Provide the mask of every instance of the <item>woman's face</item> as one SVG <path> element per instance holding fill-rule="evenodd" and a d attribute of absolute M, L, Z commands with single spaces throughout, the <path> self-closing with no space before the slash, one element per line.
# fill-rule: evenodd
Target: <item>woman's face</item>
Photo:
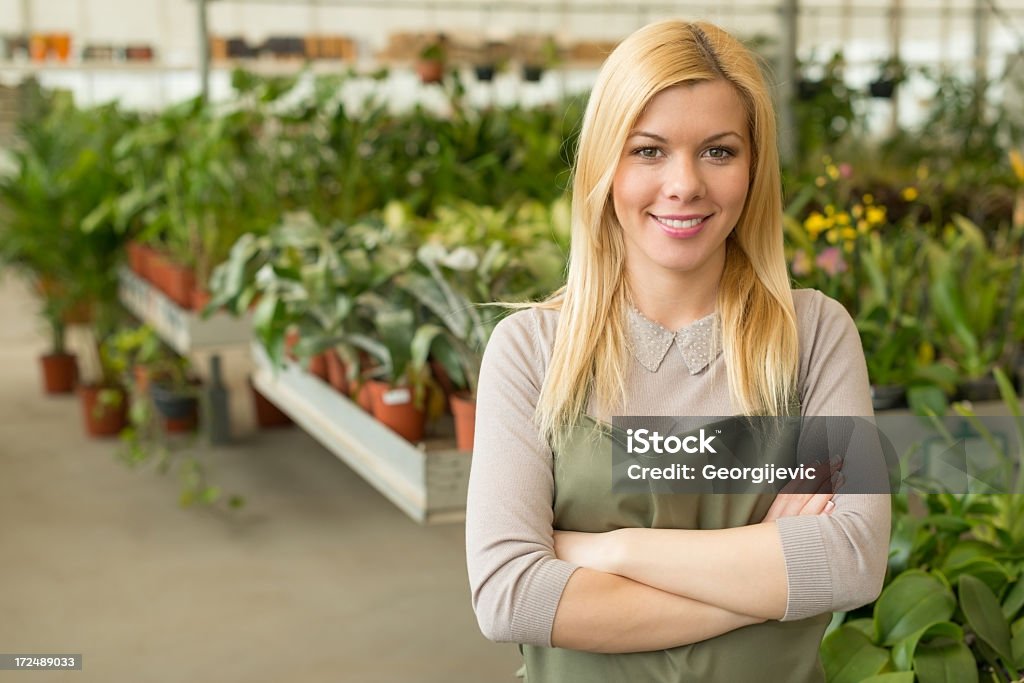
<path fill-rule="evenodd" d="M 748 191 L 751 151 L 745 106 L 733 86 L 723 79 L 669 87 L 653 97 L 629 134 L 614 177 L 612 195 L 614 210 L 624 232 L 627 270 L 633 278 L 658 271 L 717 281 L 724 266 L 726 239 L 741 215 Z"/>

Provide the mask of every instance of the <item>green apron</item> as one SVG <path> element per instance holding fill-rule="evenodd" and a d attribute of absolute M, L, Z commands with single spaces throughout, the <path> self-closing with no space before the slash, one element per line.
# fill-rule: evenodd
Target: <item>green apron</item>
<path fill-rule="evenodd" d="M 789 622 L 770 621 L 736 630 L 699 643 L 659 651 L 619 654 L 600 654 L 556 648 L 522 646 L 528 683 L 619 683 L 637 681 L 657 683 L 766 681 L 792 683 L 822 683 L 825 675 L 818 656 L 819 645 L 832 615 L 824 614 L 814 618 Z M 768 494 L 611 494 L 611 428 L 586 417 L 573 431 L 562 451 L 555 454 L 554 529 L 586 532 L 603 532 L 625 527 L 642 528 L 714 529 L 737 527 L 761 522 L 775 496 Z"/>

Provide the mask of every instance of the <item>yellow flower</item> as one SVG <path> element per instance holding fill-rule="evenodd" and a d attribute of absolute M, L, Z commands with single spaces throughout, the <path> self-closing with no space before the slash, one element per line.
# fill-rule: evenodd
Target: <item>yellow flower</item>
<path fill-rule="evenodd" d="M 835 216 L 836 223 L 840 226 L 849 226 L 851 222 L 850 216 L 847 212 L 843 211 L 839 213 Z"/>
<path fill-rule="evenodd" d="M 818 176 L 815 180 L 815 185 L 819 188 L 823 188 L 827 182 L 825 177 L 823 176 Z"/>
<path fill-rule="evenodd" d="M 835 215 L 836 210 L 834 205 L 830 204 L 825 207 L 824 211 L 826 216 L 831 216 Z"/>
<path fill-rule="evenodd" d="M 1010 163 L 1015 175 L 1020 182 L 1024 183 L 1024 159 L 1020 150 L 1011 150 L 1009 153 Z"/>
<path fill-rule="evenodd" d="M 907 202 L 912 202 L 918 198 L 919 194 L 917 189 L 913 187 L 907 187 L 902 190 L 901 195 L 902 199 Z"/>
<path fill-rule="evenodd" d="M 812 240 L 817 238 L 820 233 L 829 227 L 829 224 L 823 215 L 815 211 L 810 214 L 804 221 L 804 226 Z"/>
<path fill-rule="evenodd" d="M 933 345 L 927 341 L 923 341 L 918 350 L 918 362 L 922 365 L 930 364 L 934 360 L 935 354 Z"/>
<path fill-rule="evenodd" d="M 857 231 L 862 234 L 864 234 L 868 232 L 870 228 L 869 224 L 866 220 L 862 219 L 857 222 Z"/>
<path fill-rule="evenodd" d="M 829 164 L 826 168 L 826 173 L 832 180 L 836 180 L 839 176 L 839 172 L 838 167 L 834 164 Z"/>
<path fill-rule="evenodd" d="M 855 204 L 852 209 L 852 214 L 854 218 L 862 218 L 864 209 L 861 204 Z"/>
<path fill-rule="evenodd" d="M 841 236 L 846 240 L 850 241 L 855 240 L 858 234 L 857 231 L 852 228 L 843 228 L 840 232 Z"/>
<path fill-rule="evenodd" d="M 885 222 L 886 218 L 886 208 L 884 207 L 872 206 L 867 209 L 867 213 L 866 217 L 869 224 L 873 226 L 878 225 Z"/>
<path fill-rule="evenodd" d="M 874 200 L 874 198 L 872 194 L 868 193 L 863 195 L 862 199 L 864 203 L 864 204 L 868 205 L 873 204 Z"/>
<path fill-rule="evenodd" d="M 826 234 L 826 240 L 831 244 L 835 244 L 838 240 L 839 237 L 837 229 L 830 229 Z"/>

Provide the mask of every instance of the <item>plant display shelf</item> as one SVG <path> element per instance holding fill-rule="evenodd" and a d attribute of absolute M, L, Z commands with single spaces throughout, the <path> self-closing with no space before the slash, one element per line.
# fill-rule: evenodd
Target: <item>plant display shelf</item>
<path fill-rule="evenodd" d="M 139 319 L 149 324 L 164 341 L 182 356 L 198 348 L 217 347 L 248 344 L 252 338 L 250 317 L 236 318 L 224 313 L 218 313 L 205 320 L 198 313 L 182 308 L 156 288 L 127 269 L 123 267 L 119 272 L 119 296 L 123 304 Z"/>
<path fill-rule="evenodd" d="M 274 369 L 261 345 L 253 342 L 252 355 L 254 366 L 253 383 L 256 388 L 303 429 L 414 520 L 424 524 L 459 522 L 464 520 L 471 456 L 455 448 L 453 439 L 429 440 L 416 447 L 384 426 L 346 397 L 295 363 L 288 362 L 284 368 Z"/>

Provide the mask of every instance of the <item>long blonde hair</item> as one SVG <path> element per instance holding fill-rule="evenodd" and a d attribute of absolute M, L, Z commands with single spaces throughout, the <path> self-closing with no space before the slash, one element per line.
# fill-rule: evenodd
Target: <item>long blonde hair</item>
<path fill-rule="evenodd" d="M 629 36 L 609 55 L 598 76 L 584 116 L 573 179 L 571 242 L 567 284 L 539 307 L 560 311 L 552 354 L 536 410 L 537 424 L 552 443 L 560 441 L 566 429 L 582 416 L 592 395 L 602 407 L 623 405 L 629 354 L 624 238 L 611 202 L 612 181 L 629 132 L 653 96 L 673 85 L 722 79 L 733 85 L 746 107 L 753 151 L 747 201 L 736 226 L 726 243 L 726 257 L 717 300 L 730 393 L 744 415 L 783 415 L 793 401 L 798 367 L 798 337 L 795 312 L 783 250 L 781 185 L 773 104 L 758 61 L 739 41 L 710 23 L 671 20 L 650 24 Z"/>

